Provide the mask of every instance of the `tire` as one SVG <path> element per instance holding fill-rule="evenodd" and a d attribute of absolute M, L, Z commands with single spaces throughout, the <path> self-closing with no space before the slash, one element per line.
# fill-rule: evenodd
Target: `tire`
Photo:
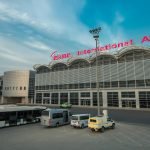
<path fill-rule="evenodd" d="M 111 127 L 113 129 L 115 129 L 115 123 L 113 123 Z"/>
<path fill-rule="evenodd" d="M 103 133 L 105 130 L 105 128 L 103 127 L 99 130 Z"/>
<path fill-rule="evenodd" d="M 83 123 L 81 126 L 82 129 L 85 127 Z"/>
<path fill-rule="evenodd" d="M 56 127 L 59 127 L 59 123 L 56 123 Z"/>
<path fill-rule="evenodd" d="M 91 128 L 91 131 L 94 132 L 95 130 Z"/>

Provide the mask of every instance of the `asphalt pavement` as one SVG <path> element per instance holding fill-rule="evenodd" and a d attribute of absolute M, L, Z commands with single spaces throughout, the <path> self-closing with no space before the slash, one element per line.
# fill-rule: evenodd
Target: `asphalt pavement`
<path fill-rule="evenodd" d="M 104 133 L 98 132 L 93 132 L 89 129 L 87 128 L 81 129 L 77 129 L 73 128 L 69 125 L 61 126 L 57 128 L 51 128 L 43 127 L 40 123 L 17 126 L 0 129 L 0 150 L 85 150 L 134 150 L 132 149 L 139 150 L 150 150 L 150 127 L 141 125 L 133 125 L 125 123 L 120 123 L 116 122 L 116 128 L 114 129 L 107 129 Z"/>

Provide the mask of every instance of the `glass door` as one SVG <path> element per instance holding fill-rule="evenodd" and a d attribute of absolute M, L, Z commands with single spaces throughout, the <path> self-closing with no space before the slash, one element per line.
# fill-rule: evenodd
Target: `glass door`
<path fill-rule="evenodd" d="M 90 99 L 81 99 L 81 105 L 84 106 L 90 106 Z"/>
<path fill-rule="evenodd" d="M 131 99 L 133 100 L 129 99 L 125 99 L 123 100 L 122 101 L 122 107 L 133 108 L 137 107 L 136 106 L 136 100 Z"/>

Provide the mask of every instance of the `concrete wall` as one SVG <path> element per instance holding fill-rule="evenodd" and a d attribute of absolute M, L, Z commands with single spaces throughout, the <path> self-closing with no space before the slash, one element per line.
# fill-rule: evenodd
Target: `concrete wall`
<path fill-rule="evenodd" d="M 28 92 L 29 76 L 29 71 L 9 71 L 4 73 L 3 82 L 3 96 L 6 97 L 26 97 L 28 96 Z"/>

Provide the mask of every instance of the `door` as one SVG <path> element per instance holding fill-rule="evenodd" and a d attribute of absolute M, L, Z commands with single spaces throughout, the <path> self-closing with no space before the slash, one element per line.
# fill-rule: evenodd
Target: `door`
<path fill-rule="evenodd" d="M 81 99 L 81 105 L 84 106 L 90 106 L 90 99 Z"/>
<path fill-rule="evenodd" d="M 131 99 L 133 100 L 129 99 L 124 99 L 126 100 L 122 100 L 122 107 L 133 108 L 137 107 L 136 106 L 136 100 Z"/>
<path fill-rule="evenodd" d="M 69 121 L 68 111 L 63 111 L 63 122 L 66 123 Z"/>

